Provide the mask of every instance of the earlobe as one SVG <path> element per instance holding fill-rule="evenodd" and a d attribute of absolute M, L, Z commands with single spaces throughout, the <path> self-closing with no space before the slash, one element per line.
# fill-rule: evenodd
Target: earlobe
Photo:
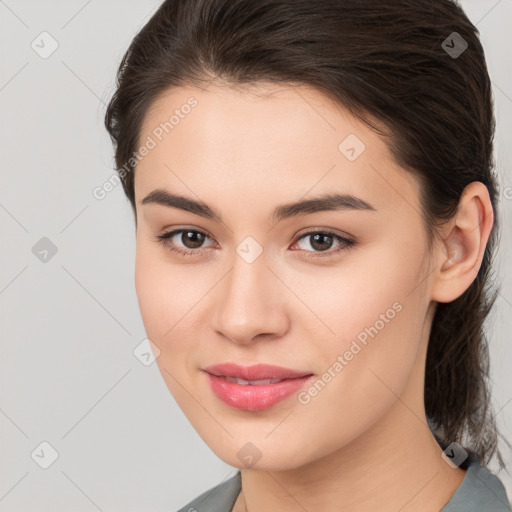
<path fill-rule="evenodd" d="M 437 266 L 433 273 L 432 300 L 439 302 L 450 302 L 456 299 L 466 291 L 478 274 L 492 227 L 494 219 L 492 206 L 487 188 L 480 182 L 473 182 L 466 187 L 460 199 L 457 213 L 444 227 L 441 233 L 435 260 Z"/>

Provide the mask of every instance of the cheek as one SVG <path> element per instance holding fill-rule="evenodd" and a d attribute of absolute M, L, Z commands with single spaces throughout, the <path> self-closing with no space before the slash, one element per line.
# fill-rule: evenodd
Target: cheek
<path fill-rule="evenodd" d="M 147 252 L 143 249 L 141 244 L 137 242 L 135 265 L 135 287 L 139 305 L 140 312 L 147 331 L 150 326 L 154 324 L 154 319 L 152 315 L 155 311 L 155 307 L 159 302 L 157 283 L 157 270 L 156 265 L 151 265 Z"/>
<path fill-rule="evenodd" d="M 309 271 L 300 270 L 293 276 L 294 290 L 304 301 L 314 314 L 319 332 L 325 334 L 325 340 L 342 339 L 350 339 L 376 323 L 382 328 L 380 320 L 382 314 L 385 322 L 389 317 L 394 318 L 397 308 L 418 299 L 418 285 L 423 279 L 425 272 L 422 268 L 422 257 L 421 248 L 415 249 L 409 247 L 406 259 L 398 243 L 380 244 L 370 248 L 363 248 L 350 254 L 335 265 L 323 268 L 317 266 Z M 386 321 L 384 331 L 390 324 Z"/>
<path fill-rule="evenodd" d="M 179 284 L 171 280 L 169 270 L 156 255 L 154 249 L 138 241 L 136 250 L 135 269 L 135 285 L 140 311 L 147 335 L 153 341 L 162 349 L 162 341 L 165 335 L 172 325 L 172 317 L 171 313 L 174 309 L 174 302 L 177 295 L 176 288 Z"/>
<path fill-rule="evenodd" d="M 185 362 L 189 357 L 186 343 L 180 344 L 180 340 L 187 340 L 187 335 L 183 331 L 187 319 L 183 297 L 179 292 L 180 285 L 178 273 L 174 273 L 168 263 L 163 262 L 161 256 L 151 247 L 145 247 L 141 245 L 137 247 L 135 267 L 135 286 L 141 315 L 147 337 L 158 347 L 159 351 L 156 363 L 171 393 L 181 403 L 186 403 L 187 396 L 182 396 L 180 387 L 176 382 L 184 382 L 185 378 L 182 372 Z"/>
<path fill-rule="evenodd" d="M 204 275 L 192 265 L 183 265 L 173 264 L 168 257 L 165 250 L 159 247 L 155 248 L 149 243 L 140 242 L 137 246 L 135 265 L 135 287 L 141 314 L 148 337 L 157 344 L 163 352 L 172 345 L 173 352 L 180 350 L 180 340 L 186 348 L 191 346 L 187 340 L 194 339 L 199 324 L 197 315 L 202 311 L 197 305 L 200 300 L 213 285 L 215 276 Z"/>
<path fill-rule="evenodd" d="M 390 244 L 352 258 L 336 267 L 331 267 L 323 274 L 317 271 L 314 276 L 301 277 L 298 295 L 306 298 L 306 303 L 315 314 L 316 336 L 318 361 L 322 361 L 325 371 L 339 361 L 333 370 L 337 375 L 333 389 L 352 389 L 350 395 L 344 395 L 349 407 L 366 400 L 376 392 L 385 394 L 380 398 L 385 398 L 389 393 L 378 377 L 397 391 L 405 385 L 416 358 L 421 337 L 422 325 L 426 310 L 425 291 L 421 285 L 425 272 L 422 266 L 422 253 L 419 247 L 416 253 L 410 250 L 406 261 L 399 247 Z M 340 364 L 338 356 L 343 358 Z"/>

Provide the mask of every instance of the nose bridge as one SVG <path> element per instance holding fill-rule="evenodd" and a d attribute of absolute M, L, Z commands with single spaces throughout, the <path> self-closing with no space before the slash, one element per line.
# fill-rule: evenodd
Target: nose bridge
<path fill-rule="evenodd" d="M 253 237 L 247 237 L 235 248 L 236 252 L 233 256 L 231 270 L 225 278 L 217 305 L 215 328 L 233 341 L 248 342 L 257 335 L 262 333 L 280 335 L 284 327 L 283 316 L 283 311 L 279 311 L 275 298 L 277 282 L 275 277 L 266 265 L 270 265 L 262 246 Z"/>

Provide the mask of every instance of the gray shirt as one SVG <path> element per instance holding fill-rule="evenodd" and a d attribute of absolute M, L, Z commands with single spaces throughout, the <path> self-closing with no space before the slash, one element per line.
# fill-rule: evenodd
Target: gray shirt
<path fill-rule="evenodd" d="M 464 478 L 446 505 L 439 512 L 508 512 L 512 510 L 503 484 L 494 474 L 479 464 L 478 460 L 471 454 L 469 454 L 469 465 Z M 241 474 L 240 469 L 234 476 L 201 494 L 182 508 L 177 512 L 231 512 L 235 502 L 241 490 Z"/>

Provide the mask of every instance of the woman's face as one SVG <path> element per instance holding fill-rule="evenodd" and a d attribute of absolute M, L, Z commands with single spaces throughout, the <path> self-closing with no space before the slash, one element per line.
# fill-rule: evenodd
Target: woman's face
<path fill-rule="evenodd" d="M 326 456 L 380 429 L 398 432 L 404 427 L 395 406 L 401 398 L 420 415 L 423 407 L 423 367 L 428 328 L 430 298 L 429 262 L 416 180 L 394 163 L 383 141 L 365 125 L 313 89 L 260 85 L 243 91 L 212 85 L 205 90 L 183 86 L 165 94 L 147 114 L 138 143 L 147 147 L 135 171 L 135 193 L 137 213 L 136 290 L 147 337 L 157 346 L 157 363 L 168 388 L 198 433 L 219 457 L 232 466 L 271 470 L 292 469 Z M 227 362 L 246 367 L 262 363 L 292 369 L 313 377 L 255 388 L 259 385 L 229 384 L 224 377 L 211 378 L 205 368 Z M 333 199 L 329 204 L 309 203 L 309 208 L 281 208 L 288 204 L 309 202 L 329 194 L 354 196 L 350 202 Z M 142 201 L 156 189 L 188 199 L 170 206 L 162 198 Z M 267 397 L 281 390 L 294 392 L 274 403 Z M 222 401 L 213 389 L 210 379 L 226 390 Z M 160 242 L 156 237 L 181 229 L 175 234 Z"/>

